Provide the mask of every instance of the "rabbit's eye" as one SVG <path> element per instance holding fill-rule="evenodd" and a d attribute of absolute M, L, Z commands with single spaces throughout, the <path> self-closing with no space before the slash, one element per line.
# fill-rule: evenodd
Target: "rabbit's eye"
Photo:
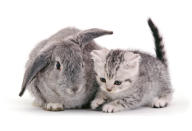
<path fill-rule="evenodd" d="M 61 66 L 60 64 L 57 60 L 56 65 L 56 67 L 59 71 Z"/>

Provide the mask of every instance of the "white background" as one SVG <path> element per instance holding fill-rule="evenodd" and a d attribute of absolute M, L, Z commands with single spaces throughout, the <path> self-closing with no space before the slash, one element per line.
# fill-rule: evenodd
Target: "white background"
<path fill-rule="evenodd" d="M 50 1 L 46 0 L 33 0 L 29 1 L 25 0 L 0 0 L 0 84 L 0 131 L 15 130 L 26 130 L 30 131 L 45 130 L 47 131 L 52 130 L 56 131 L 65 130 L 94 130 L 121 131 L 142 130 L 154 131 L 171 130 L 192 130 L 191 120 L 192 112 L 191 107 L 192 95 L 192 63 L 191 59 L 192 53 L 192 3 L 188 0 L 161 0 L 157 1 L 153 0 L 115 0 L 97 0 L 93 1 L 89 0 L 70 0 L 66 1 L 62 0 L 54 0 Z M 143 108 L 131 111 L 127 111 L 111 114 L 93 111 L 79 110 L 71 110 L 60 112 L 47 112 L 31 105 L 33 100 L 27 91 L 21 99 L 18 95 L 21 86 L 24 70 L 24 66 L 29 54 L 30 50 L 34 47 L 36 43 L 48 37 L 64 27 L 73 26 L 82 29 L 86 29 L 96 27 L 114 31 L 114 35 L 110 36 L 106 36 L 96 39 L 99 44 L 108 48 L 127 48 L 140 49 L 148 52 L 154 55 L 154 47 L 153 38 L 147 24 L 147 20 L 150 16 L 158 27 L 164 38 L 166 48 L 169 62 L 172 82 L 175 91 L 172 104 L 167 108 L 161 109 Z"/>

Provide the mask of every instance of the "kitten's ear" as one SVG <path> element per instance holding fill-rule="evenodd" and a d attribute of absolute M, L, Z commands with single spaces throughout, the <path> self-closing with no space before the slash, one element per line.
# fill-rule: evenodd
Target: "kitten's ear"
<path fill-rule="evenodd" d="M 139 68 L 139 64 L 141 59 L 141 56 L 138 54 L 136 54 L 132 52 L 126 52 L 124 56 L 125 60 L 124 65 L 125 68 L 130 69 L 135 68 Z"/>
<path fill-rule="evenodd" d="M 91 57 L 94 61 L 95 62 L 104 61 L 109 51 L 108 49 L 104 48 L 100 50 L 93 50 L 91 53 Z"/>

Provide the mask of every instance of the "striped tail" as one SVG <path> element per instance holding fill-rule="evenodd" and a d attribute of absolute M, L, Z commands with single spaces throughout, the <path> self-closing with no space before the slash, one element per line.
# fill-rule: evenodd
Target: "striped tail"
<path fill-rule="evenodd" d="M 149 17 L 148 22 L 148 24 L 152 32 L 154 38 L 155 44 L 155 50 L 157 58 L 163 63 L 167 66 L 168 66 L 167 63 L 166 53 L 165 52 L 164 45 L 162 37 L 159 33 L 158 29 L 151 19 Z"/>

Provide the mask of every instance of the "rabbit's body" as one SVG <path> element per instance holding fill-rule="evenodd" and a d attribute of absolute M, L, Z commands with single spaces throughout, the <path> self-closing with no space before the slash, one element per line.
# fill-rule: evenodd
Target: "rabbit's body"
<path fill-rule="evenodd" d="M 104 34 L 99 34 L 97 31 L 101 31 L 99 30 L 95 29 L 97 34 L 95 35 L 94 29 L 90 30 L 90 34 L 89 34 L 89 30 L 82 32 L 85 34 L 82 35 L 80 30 L 73 28 L 65 28 L 49 38 L 39 43 L 32 51 L 29 57 L 29 59 L 26 65 L 26 71 L 23 84 L 25 88 L 25 84 L 35 98 L 36 104 L 47 110 L 60 110 L 72 108 L 80 108 L 85 105 L 89 103 L 91 99 L 93 99 L 95 93 L 97 89 L 95 74 L 93 70 L 93 62 L 90 58 L 90 51 L 95 50 L 101 49 L 92 39 L 98 36 L 112 33 L 104 31 Z M 20 97 L 23 93 L 21 90 Z M 87 37 L 83 35 L 90 35 Z M 32 70 L 39 70 L 38 72 Z M 103 33 L 103 30 L 100 32 Z M 35 75 L 32 74 L 35 72 Z M 34 76 L 31 78 L 29 77 Z"/>

